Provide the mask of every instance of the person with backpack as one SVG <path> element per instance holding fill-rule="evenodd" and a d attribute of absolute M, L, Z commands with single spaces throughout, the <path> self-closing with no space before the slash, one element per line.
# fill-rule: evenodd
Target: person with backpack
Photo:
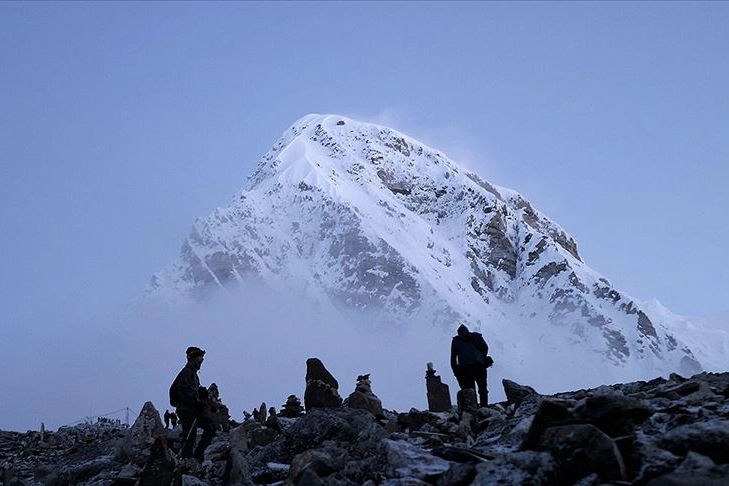
<path fill-rule="evenodd" d="M 487 368 L 493 364 L 493 360 L 488 354 L 488 346 L 481 334 L 477 332 L 470 332 L 466 326 L 462 324 L 458 327 L 457 335 L 452 338 L 450 360 L 452 369 L 461 390 L 468 389 L 478 390 L 480 406 L 485 407 L 488 403 Z"/>
<path fill-rule="evenodd" d="M 183 459 L 192 457 L 201 462 L 206 448 L 211 442 L 215 432 L 214 424 L 210 419 L 210 415 L 207 411 L 208 405 L 204 397 L 200 393 L 201 388 L 199 380 L 198 373 L 204 359 L 205 351 L 197 347 L 191 346 L 186 349 L 187 363 L 178 374 L 170 387 L 169 393 L 170 405 L 176 408 L 176 413 L 182 427 L 182 438 L 183 442 L 180 455 Z M 197 428 L 202 428 L 203 434 L 193 455 L 193 450 L 197 433 Z"/>

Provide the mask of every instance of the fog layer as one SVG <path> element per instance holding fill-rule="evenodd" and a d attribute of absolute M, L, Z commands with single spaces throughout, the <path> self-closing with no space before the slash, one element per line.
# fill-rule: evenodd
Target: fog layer
<path fill-rule="evenodd" d="M 52 330 L 40 335 L 19 329 L 11 341 L 19 344 L 11 350 L 10 367 L 3 368 L 4 398 L 0 404 L 0 428 L 7 430 L 37 429 L 43 422 L 48 430 L 122 410 L 110 416 L 125 421 L 128 406 L 130 421 L 134 420 L 145 401 L 152 401 L 161 412 L 168 408 L 167 395 L 169 385 L 185 362 L 185 349 L 192 344 L 207 351 L 200 375 L 201 385 L 216 383 L 233 419 L 242 420 L 244 410 L 250 411 L 263 402 L 278 409 L 292 393 L 303 399 L 307 358 L 318 357 L 339 382 L 343 399 L 353 392 L 357 375 L 370 373 L 374 391 L 382 401 L 385 408 L 401 411 L 427 407 L 424 376 L 427 362 L 432 362 L 455 394 L 455 384 L 448 365 L 450 340 L 444 332 L 416 322 L 377 325 L 365 314 L 345 316 L 331 311 L 319 311 L 295 296 L 248 288 L 239 292 L 220 295 L 203 303 L 172 310 L 146 305 L 137 307 L 120 317 L 68 321 L 64 316 L 49 317 L 53 322 Z"/>

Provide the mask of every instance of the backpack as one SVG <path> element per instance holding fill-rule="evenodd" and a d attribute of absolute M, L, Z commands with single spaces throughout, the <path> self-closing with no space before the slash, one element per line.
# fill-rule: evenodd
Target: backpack
<path fill-rule="evenodd" d="M 488 346 L 483 337 L 480 333 L 474 332 L 470 334 L 471 340 L 476 347 L 482 354 L 484 356 L 486 368 L 488 368 L 492 366 L 494 362 L 493 358 L 488 355 Z"/>
<path fill-rule="evenodd" d="M 177 381 L 175 378 L 175 380 L 172 384 L 169 389 L 169 401 L 171 406 L 176 407 L 179 405 L 179 395 L 177 387 Z"/>
<path fill-rule="evenodd" d="M 469 338 L 469 339 L 473 344 L 485 357 L 488 353 L 488 346 L 481 334 L 476 332 L 471 332 Z"/>

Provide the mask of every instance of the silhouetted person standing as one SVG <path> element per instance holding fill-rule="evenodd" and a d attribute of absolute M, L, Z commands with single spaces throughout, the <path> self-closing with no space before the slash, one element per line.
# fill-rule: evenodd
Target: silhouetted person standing
<path fill-rule="evenodd" d="M 457 335 L 453 337 L 451 345 L 451 367 L 461 389 L 471 389 L 476 390 L 477 385 L 480 406 L 485 407 L 488 403 L 487 374 L 487 368 L 494 362 L 488 355 L 488 346 L 480 333 L 476 332 L 470 332 L 466 326 L 462 324 L 458 328 Z"/>
<path fill-rule="evenodd" d="M 186 458 L 193 457 L 201 462 L 205 450 L 212 440 L 214 433 L 214 426 L 206 411 L 207 404 L 199 394 L 200 382 L 197 374 L 203 362 L 205 351 L 197 347 L 188 347 L 186 351 L 187 363 L 178 374 L 170 388 L 170 404 L 176 407 L 176 413 L 182 426 L 182 435 L 183 443 L 181 451 L 181 457 Z M 203 428 L 203 434 L 198 445 L 193 454 L 193 450 L 197 433 L 196 428 Z"/>

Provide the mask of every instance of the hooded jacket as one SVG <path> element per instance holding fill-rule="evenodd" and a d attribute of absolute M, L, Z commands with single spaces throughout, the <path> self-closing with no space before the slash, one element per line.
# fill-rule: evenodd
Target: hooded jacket
<path fill-rule="evenodd" d="M 451 368 L 455 373 L 459 366 L 478 364 L 487 364 L 486 358 L 488 354 L 488 346 L 480 333 L 476 332 L 471 332 L 462 324 L 458 329 L 458 334 L 453 337 L 451 345 Z"/>

